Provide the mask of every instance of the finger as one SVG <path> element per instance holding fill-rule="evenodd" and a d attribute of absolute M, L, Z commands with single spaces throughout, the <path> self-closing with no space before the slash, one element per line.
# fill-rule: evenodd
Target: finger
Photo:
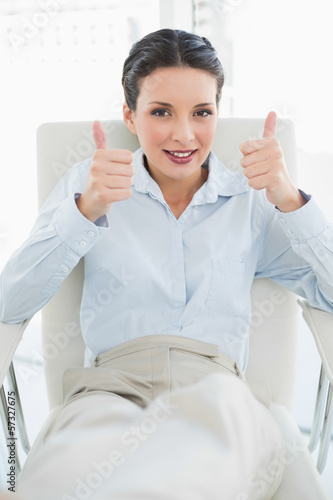
<path fill-rule="evenodd" d="M 270 165 L 265 162 L 261 162 L 254 165 L 247 167 L 244 171 L 244 175 L 249 179 L 260 176 L 269 174 L 270 170 Z"/>
<path fill-rule="evenodd" d="M 119 176 L 111 175 L 113 176 L 108 176 L 106 177 L 104 182 L 104 186 L 111 189 L 127 189 L 131 188 L 132 184 L 132 179 L 129 177 L 123 176 Z"/>
<path fill-rule="evenodd" d="M 132 151 L 123 149 L 115 150 L 117 149 L 106 149 L 102 150 L 96 150 L 92 158 L 96 161 L 101 162 L 106 162 L 126 164 L 131 164 L 134 160 L 134 155 Z"/>
<path fill-rule="evenodd" d="M 118 175 L 126 177 L 131 177 L 134 175 L 135 171 L 134 167 L 132 165 L 117 163 L 119 164 L 111 164 L 113 165 L 107 164 L 106 163 L 105 168 L 103 168 L 103 173 L 107 175 Z"/>
<path fill-rule="evenodd" d="M 132 190 L 129 188 L 115 188 L 105 187 L 104 195 L 105 199 L 110 200 L 107 202 L 112 203 L 118 201 L 122 201 L 127 199 L 131 197 L 132 195 Z"/>
<path fill-rule="evenodd" d="M 240 144 L 239 148 L 242 154 L 245 155 L 252 153 L 265 147 L 265 142 L 259 139 L 255 139 L 257 140 L 250 140 Z"/>
<path fill-rule="evenodd" d="M 107 149 L 107 143 L 104 130 L 102 125 L 99 121 L 95 121 L 93 124 L 93 131 L 94 141 L 97 149 Z"/>
<path fill-rule="evenodd" d="M 268 182 L 265 175 L 262 175 L 258 176 L 248 179 L 248 185 L 252 188 L 258 191 L 262 190 L 263 189 L 267 189 L 268 187 Z"/>
<path fill-rule="evenodd" d="M 263 136 L 265 138 L 271 138 L 275 136 L 277 117 L 276 113 L 272 110 L 267 116 L 266 120 L 265 121 Z"/>
<path fill-rule="evenodd" d="M 274 137 L 273 139 L 269 141 L 269 148 L 266 141 L 265 145 L 267 146 L 261 149 L 252 150 L 251 147 L 246 148 L 246 145 L 243 149 L 244 153 L 244 157 L 240 161 L 242 167 L 245 168 L 260 162 L 268 161 L 273 160 L 278 160 L 282 159 L 282 152 L 278 142 Z"/>
<path fill-rule="evenodd" d="M 265 150 L 265 152 L 268 148 L 272 148 L 274 149 L 279 146 L 279 142 L 277 138 L 273 137 L 269 138 L 267 138 L 252 140 L 240 144 L 239 148 L 243 155 L 246 155 L 259 153 L 260 149 L 261 151 Z M 268 153 L 264 152 L 261 154 L 266 154 Z"/>
<path fill-rule="evenodd" d="M 91 168 L 91 173 L 92 177 L 96 178 L 102 176 L 106 176 L 111 177 L 116 176 L 120 176 L 131 179 L 135 173 L 135 169 L 132 165 L 122 164 L 112 164 L 108 162 L 104 163 L 100 162 L 92 165 Z"/>

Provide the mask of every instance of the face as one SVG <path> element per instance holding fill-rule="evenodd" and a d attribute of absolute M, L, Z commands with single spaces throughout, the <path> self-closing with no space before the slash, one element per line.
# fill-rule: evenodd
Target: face
<path fill-rule="evenodd" d="M 158 69 L 142 80 L 138 98 L 136 111 L 132 112 L 125 104 L 124 109 L 124 119 L 129 129 L 137 135 L 141 146 L 147 158 L 150 174 L 158 183 L 173 179 L 180 180 L 196 181 L 201 175 L 201 167 L 211 150 L 216 128 L 218 111 L 216 101 L 217 82 L 213 75 L 200 69 L 171 67 Z"/>

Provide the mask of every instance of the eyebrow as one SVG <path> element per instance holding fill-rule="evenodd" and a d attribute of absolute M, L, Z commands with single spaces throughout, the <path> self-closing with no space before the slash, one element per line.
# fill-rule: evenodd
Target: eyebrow
<path fill-rule="evenodd" d="M 162 106 L 166 107 L 173 108 L 172 104 L 164 102 L 156 101 L 152 101 L 154 102 L 150 102 L 149 105 L 153 104 Z M 209 102 L 205 103 L 201 103 L 194 106 L 194 110 L 196 108 L 199 108 L 207 106 L 214 105 L 214 103 L 210 103 Z"/>

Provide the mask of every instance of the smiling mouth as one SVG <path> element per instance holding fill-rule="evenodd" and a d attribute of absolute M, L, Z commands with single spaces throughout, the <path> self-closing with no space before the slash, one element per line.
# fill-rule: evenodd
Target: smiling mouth
<path fill-rule="evenodd" d="M 172 151 L 164 150 L 168 153 L 178 158 L 187 158 L 193 154 L 196 150 L 188 151 Z"/>

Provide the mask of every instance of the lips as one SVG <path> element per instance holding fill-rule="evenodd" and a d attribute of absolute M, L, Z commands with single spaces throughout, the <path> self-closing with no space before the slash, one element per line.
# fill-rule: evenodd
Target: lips
<path fill-rule="evenodd" d="M 193 158 L 194 157 L 197 150 L 178 150 L 172 151 L 164 150 L 164 152 L 169 159 L 173 162 L 178 164 L 182 164 L 189 163 Z"/>

